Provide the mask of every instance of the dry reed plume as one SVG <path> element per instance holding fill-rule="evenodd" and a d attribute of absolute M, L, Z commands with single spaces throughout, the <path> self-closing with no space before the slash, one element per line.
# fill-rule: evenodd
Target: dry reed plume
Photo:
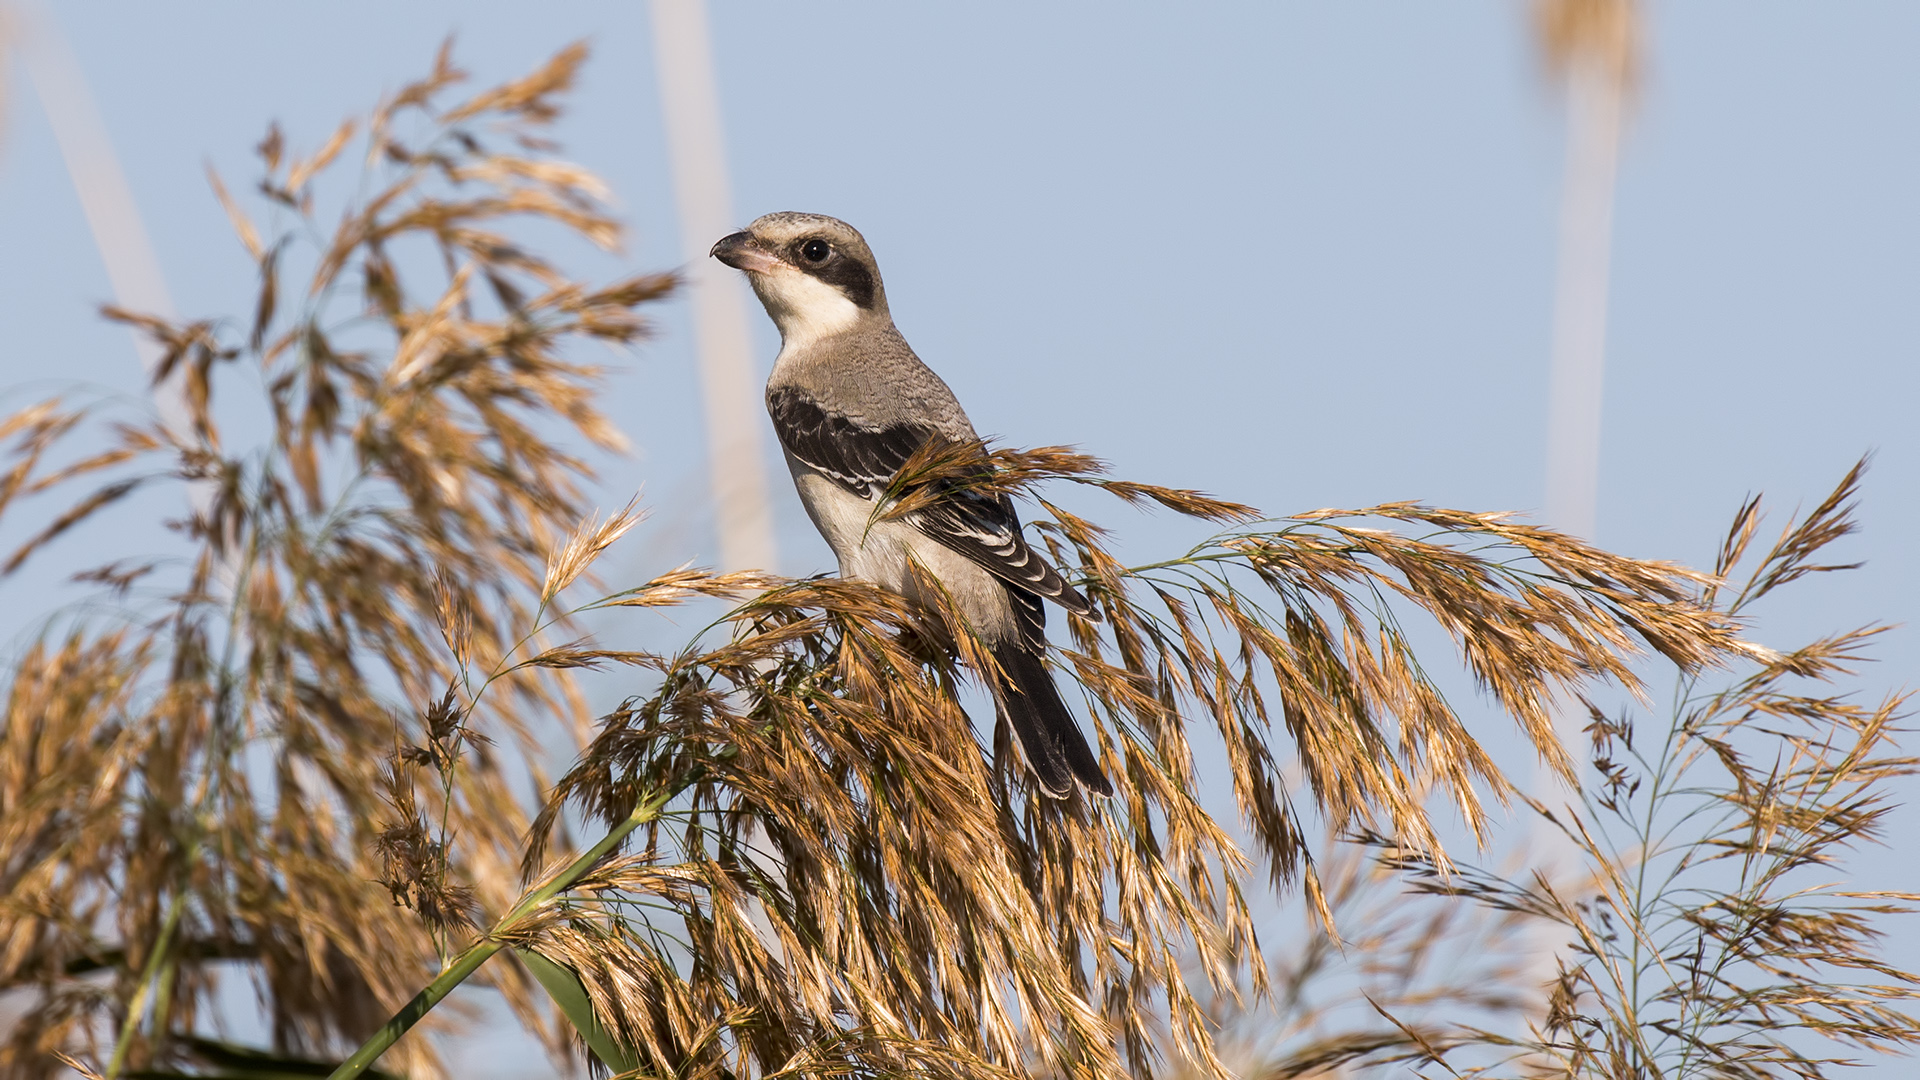
<path fill-rule="evenodd" d="M 1720 680 L 1682 672 L 1674 712 L 1652 735 L 1629 715 L 1591 714 L 1593 783 L 1573 805 L 1527 804 L 1568 837 L 1583 869 L 1576 879 L 1451 868 L 1375 834 L 1356 838 L 1419 892 L 1524 920 L 1564 937 L 1553 978 L 1543 990 L 1508 980 L 1531 1001 L 1485 1029 L 1449 1018 L 1383 1000 L 1379 1020 L 1267 1058 L 1247 1075 L 1295 1078 L 1339 1066 L 1348 1074 L 1643 1080 L 1819 1078 L 1858 1063 L 1848 1052 L 1903 1053 L 1920 1043 L 1920 977 L 1888 965 L 1881 946 L 1889 917 L 1920 911 L 1920 896 L 1861 888 L 1843 880 L 1849 855 L 1883 840 L 1891 783 L 1920 766 L 1892 743 L 1907 696 L 1864 704 L 1838 687 L 1883 627 L 1871 626 L 1814 641 L 1791 651 L 1760 654 Z M 1745 565 L 1762 519 L 1758 498 L 1741 506 L 1722 547 L 1705 601 L 1740 619 L 1776 588 L 1851 566 L 1827 562 L 1826 548 L 1853 530 L 1852 507 L 1862 467 L 1857 465 L 1819 506 L 1787 527 L 1735 585 L 1722 584 Z M 1386 953 L 1415 956 L 1435 942 L 1423 937 Z"/>
<path fill-rule="evenodd" d="M 27 1077 L 55 1072 L 54 1049 L 83 1051 L 108 1072 L 181 1068 L 213 1052 L 187 1037 L 204 1018 L 216 964 L 260 983 L 280 1055 L 320 1055 L 361 1036 L 425 977 L 470 910 L 500 910 L 517 892 L 513 869 L 528 821 L 498 749 L 473 742 L 482 727 L 537 767 L 536 727 L 581 716 L 567 684 L 533 668 L 504 673 L 475 727 L 457 702 L 429 719 L 402 704 L 441 702 L 461 665 L 497 667 L 535 617 L 546 554 L 579 518 L 582 463 L 564 444 L 620 445 L 621 436 L 592 405 L 600 371 L 563 357 L 570 339 L 633 342 L 646 328 L 635 309 L 667 292 L 669 278 L 647 275 L 597 288 L 574 281 L 512 237 L 534 222 L 611 246 L 620 235 L 593 176 L 554 158 L 538 140 L 584 54 L 574 48 L 531 76 L 447 108 L 433 103 L 461 78 L 443 52 L 432 75 L 385 102 L 360 136 L 346 124 L 310 156 L 291 155 L 276 129 L 260 147 L 270 225 L 257 226 L 215 181 L 261 278 L 249 318 L 170 324 L 133 312 L 109 311 L 154 336 L 193 411 L 183 430 L 53 399 L 0 422 L 13 462 L 0 481 L 0 510 L 55 487 L 96 484 L 5 559 L 13 572 L 40 548 L 140 490 L 171 483 L 191 507 L 172 527 L 186 561 L 149 559 L 152 534 L 130 529 L 129 558 L 87 575 L 124 614 L 88 620 L 34 647 L 13 670 L 0 761 L 0 852 L 4 852 L 0 984 L 30 1000 L 0 1051 L 0 1072 Z M 388 761 L 399 743 L 457 750 L 461 760 L 395 810 Z M 329 223 L 316 213 L 315 181 L 351 147 L 365 159 L 370 188 Z M 409 867 L 408 897 L 440 922 L 429 926 L 384 900 L 397 863 Z M 221 416 L 266 419 L 263 444 L 229 443 Z M 531 1019 L 533 984 L 503 968 L 496 981 Z M 431 1048 L 415 1040 L 392 1059 L 405 1072 L 431 1069 Z M 441 612 L 457 612 L 457 640 L 443 641 Z"/>
<path fill-rule="evenodd" d="M 1548 67 L 1558 76 L 1579 65 L 1590 65 L 1622 91 L 1632 91 L 1641 77 L 1644 17 L 1636 0 L 1534 0 L 1533 15 L 1535 35 Z"/>
<path fill-rule="evenodd" d="M 372 189 L 323 228 L 313 184 L 356 139 L 347 126 L 311 157 L 288 157 L 277 132 L 261 147 L 275 227 L 262 230 L 221 190 L 262 281 L 250 320 L 176 325 L 121 311 L 161 341 L 195 411 L 187 432 L 46 402 L 0 426 L 16 453 L 0 505 L 60 486 L 96 483 L 8 560 L 11 567 L 141 487 L 173 480 L 195 508 L 176 528 L 193 555 L 179 572 L 127 558 L 90 576 L 127 612 L 47 639 L 16 666 L 0 760 L 6 902 L 0 910 L 0 985 L 26 1000 L 0 1061 L 21 1076 L 48 1075 L 60 1050 L 104 1076 L 265 1073 L 271 1060 L 339 1061 L 345 1077 L 372 1063 L 420 1077 L 438 1069 L 428 1040 L 400 1037 L 468 976 L 487 978 L 556 1049 L 577 1029 L 604 1060 L 637 1076 L 1152 1074 L 1164 1055 L 1219 1076 L 1212 1002 L 1270 989 L 1248 899 L 1263 875 L 1332 914 L 1307 830 L 1374 828 L 1411 852 L 1444 862 L 1427 807 L 1436 793 L 1484 832 L 1483 801 L 1509 785 L 1409 649 L 1401 620 L 1424 615 L 1451 635 L 1473 677 L 1555 765 L 1572 773 L 1547 717 L 1551 697 L 1604 683 L 1639 688 L 1631 658 L 1647 647 L 1690 672 L 1742 653 L 1732 620 L 1699 597 L 1710 579 L 1493 516 L 1402 504 L 1260 522 L 1252 510 L 1185 491 L 1117 482 L 1071 451 L 938 447 L 908 465 L 894 487 L 901 506 L 931 485 L 999 484 L 1040 507 L 1034 529 L 1100 608 L 1102 623 L 1074 619 L 1057 663 L 1080 690 L 1115 799 L 1062 804 L 1029 795 L 1001 732 L 983 749 L 954 697 L 967 669 L 927 643 L 953 639 L 963 660 L 980 663 L 965 627 L 856 582 L 678 571 L 583 604 L 566 599 L 634 512 L 581 524 L 579 439 L 611 448 L 620 438 L 591 405 L 599 371 L 561 358 L 570 339 L 633 342 L 667 277 L 583 286 L 530 249 L 528 222 L 611 245 L 619 235 L 592 176 L 553 159 L 539 138 L 583 55 L 572 48 L 535 74 L 448 108 L 434 104 L 460 78 L 447 61 L 376 111 L 363 139 Z M 1040 497 L 1041 482 L 1084 484 L 1231 526 L 1215 540 L 1166 562 L 1126 568 L 1103 548 L 1101 529 Z M 614 649 L 574 638 L 580 611 L 672 606 L 702 595 L 734 606 L 675 654 Z M 580 719 L 572 672 L 614 664 L 632 669 L 636 693 L 597 724 L 571 770 L 549 785 L 532 750 L 542 729 Z M 217 963 L 258 980 L 272 1025 L 272 1048 L 229 1047 L 198 1037 Z M 1193 723 L 1219 733 L 1253 852 L 1203 809 L 1188 733 Z M 259 447 L 223 443 L 214 392 L 238 363 L 258 364 L 271 437 Z M 610 830 L 584 853 L 554 851 L 568 807 Z M 505 754 L 523 755 L 544 802 L 530 818 Z M 573 1022 L 565 1028 L 536 1001 L 536 982 Z"/>

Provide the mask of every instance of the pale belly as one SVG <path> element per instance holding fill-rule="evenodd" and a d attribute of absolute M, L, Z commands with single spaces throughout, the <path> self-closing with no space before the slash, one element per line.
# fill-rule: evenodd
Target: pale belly
<path fill-rule="evenodd" d="M 895 520 L 872 523 L 873 502 L 854 494 L 789 456 L 788 462 L 801 501 L 813 523 L 834 551 L 843 578 L 867 581 L 919 603 L 921 590 L 909 567 L 914 561 L 940 581 L 978 633 L 992 641 L 1017 633 L 1011 603 L 1000 580 L 974 562 L 931 539 L 906 522 Z"/>

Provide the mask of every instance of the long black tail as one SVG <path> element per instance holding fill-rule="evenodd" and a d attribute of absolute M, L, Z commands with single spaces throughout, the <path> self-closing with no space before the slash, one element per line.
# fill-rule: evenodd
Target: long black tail
<path fill-rule="evenodd" d="M 994 680 L 993 693 L 1000 718 L 1012 728 L 1043 792 L 1055 798 L 1069 797 L 1076 781 L 1098 795 L 1110 796 L 1113 791 L 1095 756 L 1062 699 L 1043 660 L 1045 644 L 1040 616 L 1022 620 L 1029 631 L 989 649 L 1005 678 Z M 1017 613 L 1039 607 L 1039 600 L 1010 588 Z"/>

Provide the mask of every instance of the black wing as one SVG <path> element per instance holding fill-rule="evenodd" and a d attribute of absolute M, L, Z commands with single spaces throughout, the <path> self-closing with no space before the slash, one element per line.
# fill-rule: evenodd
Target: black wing
<path fill-rule="evenodd" d="M 992 653 L 1003 677 L 991 685 L 998 714 L 1017 736 L 1042 790 L 1055 798 L 1069 796 L 1075 779 L 1096 795 L 1111 796 L 1114 792 L 1087 740 L 1065 704 L 1045 664 L 1044 607 L 1039 598 L 1017 587 L 1006 587 L 1021 630 L 1015 639 L 993 644 Z"/>
<path fill-rule="evenodd" d="M 767 404 L 778 439 L 790 454 L 863 499 L 875 499 L 884 491 L 891 478 L 931 436 L 930 429 L 909 423 L 878 428 L 823 409 L 813 398 L 789 387 L 768 391 Z"/>
<path fill-rule="evenodd" d="M 930 428 L 918 424 L 868 425 L 826 410 L 816 400 L 791 387 L 769 391 L 768 406 L 780 444 L 794 457 L 863 499 L 878 500 L 894 475 L 934 434 Z M 953 480 L 941 480 L 944 496 L 932 505 L 905 518 L 927 535 L 1013 585 L 1053 599 L 1076 614 L 1091 615 L 1093 606 L 1027 545 L 1011 500 L 1003 494 L 991 495 L 969 489 Z"/>

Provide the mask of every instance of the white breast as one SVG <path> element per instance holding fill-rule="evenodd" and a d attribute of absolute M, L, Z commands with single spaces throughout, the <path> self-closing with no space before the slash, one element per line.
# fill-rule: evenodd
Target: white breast
<path fill-rule="evenodd" d="M 799 496 L 809 516 L 834 552 L 843 578 L 867 581 L 920 603 L 919 586 L 908 566 L 915 561 L 938 580 L 978 631 L 992 641 L 1015 632 L 1014 615 L 1004 586 L 984 568 L 924 535 L 905 520 L 872 521 L 874 502 L 848 491 L 790 455 L 786 456 Z"/>

